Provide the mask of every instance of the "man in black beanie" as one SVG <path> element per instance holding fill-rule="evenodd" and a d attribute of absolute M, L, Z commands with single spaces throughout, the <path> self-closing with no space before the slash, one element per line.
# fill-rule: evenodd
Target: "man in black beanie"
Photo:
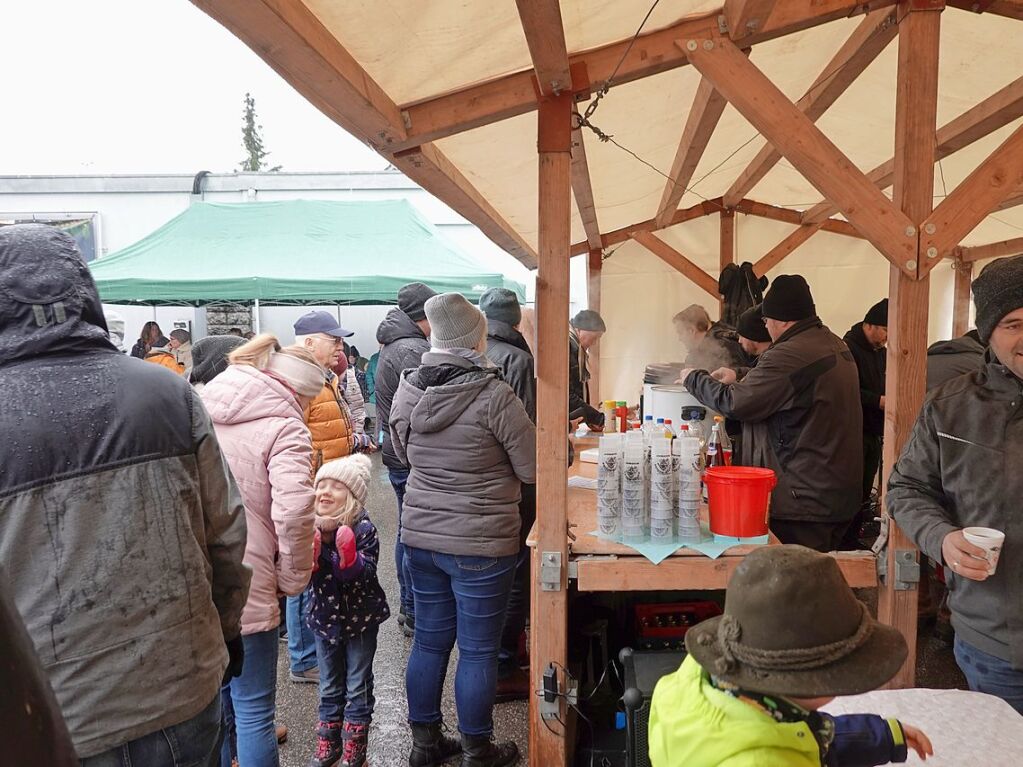
<path fill-rule="evenodd" d="M 847 533 L 844 548 L 856 548 L 859 529 L 870 513 L 869 501 L 880 465 L 884 427 L 887 328 L 888 298 L 874 304 L 866 314 L 863 321 L 853 325 L 843 338 L 850 350 L 856 363 L 859 377 L 861 403 L 863 414 L 863 442 L 864 468 L 860 511 Z"/>
<path fill-rule="evenodd" d="M 404 557 L 404 547 L 401 541 L 401 519 L 405 490 L 409 471 L 396 456 L 390 439 L 389 422 L 390 407 L 403 370 L 418 367 L 423 353 L 430 351 L 430 324 L 426 317 L 425 302 L 438 294 L 422 282 L 405 284 L 397 293 L 397 307 L 390 310 L 377 329 L 376 339 L 381 344 L 375 377 L 375 392 L 378 432 L 378 443 L 382 448 L 382 458 L 397 500 L 398 530 L 395 546 L 395 557 L 400 593 L 400 610 L 398 620 L 406 636 L 412 636 L 414 629 L 414 607 L 410 579 Z"/>
<path fill-rule="evenodd" d="M 773 468 L 779 482 L 772 495 L 770 528 L 783 543 L 796 543 L 821 551 L 836 550 L 859 507 L 863 457 L 859 441 L 863 425 L 856 365 L 846 345 L 820 322 L 806 279 L 798 275 L 782 275 L 775 279 L 762 305 L 765 327 L 773 343 L 741 381 L 718 381 L 706 370 L 683 370 L 680 380 L 701 403 L 722 415 L 742 421 L 752 438 L 744 439 L 741 458 L 743 465 Z"/>
<path fill-rule="evenodd" d="M 991 346 L 986 366 L 953 379 L 930 392 L 889 480 L 887 498 L 888 513 L 924 553 L 945 567 L 955 639 L 955 655 L 971 689 L 1001 697 L 1023 715 L 1023 519 L 1019 507 L 1023 492 L 1023 255 L 991 262 L 972 284 L 979 340 Z M 991 556 L 965 538 L 964 527 L 989 527 L 1004 533 L 1003 557 Z"/>
<path fill-rule="evenodd" d="M 601 429 L 604 424 L 604 415 L 600 410 L 590 405 L 589 390 L 588 350 L 596 344 L 606 331 L 606 326 L 600 314 L 593 310 L 586 309 L 579 312 L 570 320 L 569 355 L 569 419 L 582 418 L 587 425 L 594 429 Z"/>

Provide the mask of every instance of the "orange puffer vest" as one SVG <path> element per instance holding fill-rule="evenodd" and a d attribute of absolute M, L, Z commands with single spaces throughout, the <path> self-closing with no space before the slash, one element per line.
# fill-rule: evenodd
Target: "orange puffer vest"
<path fill-rule="evenodd" d="M 321 391 L 305 411 L 304 418 L 312 437 L 314 473 L 325 462 L 349 455 L 352 451 L 353 441 L 353 430 L 347 406 L 339 393 L 337 376 L 331 372 Z"/>

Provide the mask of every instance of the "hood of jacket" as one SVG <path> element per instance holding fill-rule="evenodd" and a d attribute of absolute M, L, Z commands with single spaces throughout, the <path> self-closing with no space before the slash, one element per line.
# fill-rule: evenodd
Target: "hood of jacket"
<path fill-rule="evenodd" d="M 868 352 L 876 352 L 880 350 L 873 346 L 866 337 L 862 326 L 862 322 L 858 322 L 853 325 L 847 333 L 843 336 L 843 340 L 848 344 L 855 345 Z"/>
<path fill-rule="evenodd" d="M 410 338 L 425 339 L 426 337 L 419 327 L 412 319 L 398 308 L 392 308 L 378 327 L 376 335 L 377 341 L 382 344 L 389 344 L 404 338 Z"/>
<path fill-rule="evenodd" d="M 482 369 L 459 357 L 442 353 L 431 352 L 423 355 L 423 366 L 403 374 L 399 387 L 410 391 L 415 402 L 410 417 L 412 428 L 421 433 L 431 433 L 441 431 L 451 425 L 476 399 L 493 379 L 501 377 L 497 368 Z"/>
<path fill-rule="evenodd" d="M 948 340 L 940 341 L 936 342 L 929 347 L 927 351 L 927 355 L 975 354 L 983 354 L 987 348 L 969 334 L 964 336 Z"/>
<path fill-rule="evenodd" d="M 105 319 L 95 283 L 73 239 L 65 233 L 53 227 L 36 224 L 24 224 L 0 228 L 0 366 L 29 357 L 97 350 L 118 352 L 109 338 Z"/>
<path fill-rule="evenodd" d="M 279 380 L 257 368 L 246 365 L 230 365 L 226 370 L 208 383 L 201 392 L 201 398 L 215 424 L 238 424 L 270 417 L 294 417 L 302 420 L 302 411 L 294 394 Z"/>
<path fill-rule="evenodd" d="M 532 353 L 523 335 L 511 325 L 505 322 L 498 320 L 488 320 L 488 337 L 514 346 L 532 355 Z"/>

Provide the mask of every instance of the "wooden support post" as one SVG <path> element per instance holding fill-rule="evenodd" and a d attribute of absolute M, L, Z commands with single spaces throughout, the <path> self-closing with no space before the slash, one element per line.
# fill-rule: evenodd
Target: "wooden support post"
<path fill-rule="evenodd" d="M 894 201 L 908 218 L 919 225 L 930 214 L 932 207 L 940 19 L 940 11 L 910 10 L 899 26 L 898 70 L 896 120 Z M 893 265 L 890 270 L 890 296 L 884 443 L 883 453 L 884 487 L 914 424 L 925 395 L 929 278 L 918 279 Z M 879 594 L 878 617 L 882 622 L 896 627 L 903 633 L 909 646 L 906 663 L 888 685 L 896 688 L 911 687 L 915 678 L 918 589 L 896 590 L 897 552 L 915 550 L 914 545 L 895 523 L 889 519 L 886 584 Z M 914 270 L 920 268 L 919 255 Z"/>
<path fill-rule="evenodd" d="M 723 271 L 727 265 L 735 263 L 736 238 L 735 221 L 735 209 L 728 208 L 721 211 L 720 218 L 720 236 L 719 267 Z M 719 293 L 719 319 L 724 316 L 724 302 Z"/>
<path fill-rule="evenodd" d="M 563 693 L 565 681 L 563 669 L 567 667 L 568 584 L 567 485 L 569 256 L 571 216 L 571 130 L 572 96 L 567 92 L 559 96 L 541 99 L 538 110 L 539 188 L 539 263 L 536 281 L 537 329 L 537 469 L 538 501 L 532 583 L 535 589 L 531 603 L 530 651 L 532 690 L 543 689 L 543 671 L 554 663 Z M 530 695 L 530 766 L 539 767 L 568 764 L 571 748 L 567 735 L 558 720 L 541 721 L 537 695 Z M 548 573 L 553 573 L 554 588 L 545 591 Z M 560 720 L 568 722 L 566 707 L 561 705 Z"/>
<path fill-rule="evenodd" d="M 971 300 L 971 285 L 973 274 L 973 263 L 956 259 L 953 264 L 954 272 L 954 297 L 952 321 L 952 337 L 956 338 L 965 334 L 969 327 Z"/>
<path fill-rule="evenodd" d="M 603 254 L 601 250 L 595 250 L 588 253 L 587 270 L 587 302 L 588 308 L 599 313 L 601 306 L 601 283 Z M 588 352 L 588 368 L 590 373 L 589 394 L 591 402 L 600 402 L 600 342 L 598 341 Z"/>

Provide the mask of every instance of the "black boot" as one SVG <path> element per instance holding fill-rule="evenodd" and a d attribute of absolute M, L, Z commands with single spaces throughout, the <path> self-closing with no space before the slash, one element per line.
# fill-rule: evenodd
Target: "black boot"
<path fill-rule="evenodd" d="M 439 767 L 449 760 L 459 755 L 462 749 L 461 745 L 458 741 L 443 734 L 441 722 L 429 724 L 423 724 L 411 723 L 413 742 L 412 750 L 409 759 L 409 767 Z"/>
<path fill-rule="evenodd" d="M 462 749 L 462 756 L 461 767 L 509 767 L 518 763 L 519 759 L 519 752 L 515 742 L 495 743 L 490 736 L 475 736 L 463 734 L 461 735 Z"/>

